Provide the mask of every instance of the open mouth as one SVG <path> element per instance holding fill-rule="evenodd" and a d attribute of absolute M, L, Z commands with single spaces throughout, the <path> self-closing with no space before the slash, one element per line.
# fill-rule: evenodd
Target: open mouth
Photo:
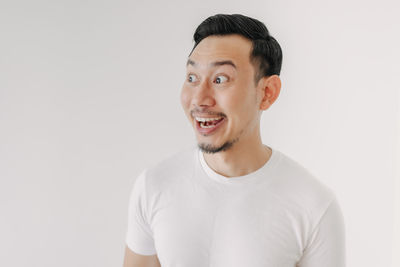
<path fill-rule="evenodd" d="M 204 134 L 208 134 L 214 131 L 215 130 L 223 123 L 225 119 L 224 117 L 206 118 L 195 117 L 196 123 L 197 128 L 199 132 Z"/>
<path fill-rule="evenodd" d="M 223 119 L 223 117 L 219 117 L 221 118 L 208 118 L 210 119 L 202 118 L 196 118 L 196 119 L 198 122 L 200 127 L 203 128 L 212 128 L 219 124 Z"/>

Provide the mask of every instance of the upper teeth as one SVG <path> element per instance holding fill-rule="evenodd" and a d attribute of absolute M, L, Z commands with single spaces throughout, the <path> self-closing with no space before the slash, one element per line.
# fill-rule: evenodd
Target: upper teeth
<path fill-rule="evenodd" d="M 196 120 L 200 122 L 212 121 L 219 120 L 223 117 L 209 118 L 205 118 L 195 117 Z"/>

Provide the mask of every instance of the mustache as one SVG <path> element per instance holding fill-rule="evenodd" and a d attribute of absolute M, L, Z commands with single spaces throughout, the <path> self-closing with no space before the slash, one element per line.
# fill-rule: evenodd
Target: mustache
<path fill-rule="evenodd" d="M 213 115 L 222 117 L 226 117 L 226 115 L 224 113 L 220 112 L 211 111 L 206 109 L 196 109 L 198 108 L 191 110 L 190 114 L 191 114 L 192 117 L 195 117 L 195 115 Z"/>

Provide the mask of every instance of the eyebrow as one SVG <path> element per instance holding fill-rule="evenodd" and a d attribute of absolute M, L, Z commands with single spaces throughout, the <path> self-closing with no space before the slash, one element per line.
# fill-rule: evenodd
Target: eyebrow
<path fill-rule="evenodd" d="M 210 63 L 210 66 L 213 67 L 225 65 L 230 65 L 236 69 L 237 68 L 235 64 L 230 60 L 223 60 L 221 61 L 217 61 Z M 190 59 L 188 59 L 186 66 L 191 65 L 195 67 L 196 67 L 197 63 Z"/>

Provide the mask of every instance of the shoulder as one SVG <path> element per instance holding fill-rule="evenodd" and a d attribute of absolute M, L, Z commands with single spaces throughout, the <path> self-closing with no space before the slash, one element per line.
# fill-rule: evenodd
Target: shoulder
<path fill-rule="evenodd" d="M 281 159 L 276 169 L 276 174 L 277 176 L 273 185 L 273 191 L 281 197 L 287 204 L 295 206 L 300 210 L 307 213 L 311 218 L 316 218 L 323 214 L 335 198 L 335 194 L 333 190 L 322 181 L 321 178 L 317 177 L 308 169 L 292 158 L 285 154 L 278 151 L 280 155 Z"/>

